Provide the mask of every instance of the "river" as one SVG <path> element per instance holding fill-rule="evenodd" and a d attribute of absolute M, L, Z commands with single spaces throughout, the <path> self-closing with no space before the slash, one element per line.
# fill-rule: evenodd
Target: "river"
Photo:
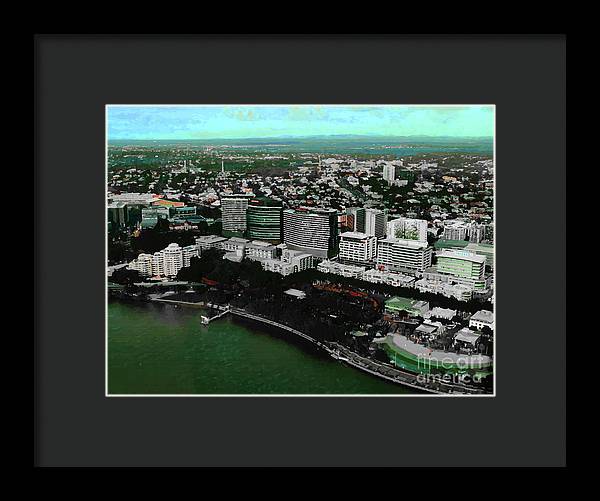
<path fill-rule="evenodd" d="M 307 343 L 279 330 L 228 316 L 203 327 L 200 322 L 200 310 L 149 303 L 138 303 L 108 300 L 108 394 L 367 394 L 408 394 L 416 391 L 361 372 L 329 358 Z"/>

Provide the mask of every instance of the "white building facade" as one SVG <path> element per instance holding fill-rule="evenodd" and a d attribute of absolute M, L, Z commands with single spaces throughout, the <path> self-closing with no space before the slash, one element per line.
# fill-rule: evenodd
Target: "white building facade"
<path fill-rule="evenodd" d="M 378 246 L 376 262 L 380 266 L 387 270 L 412 270 L 420 272 L 431 266 L 432 260 L 432 248 L 421 242 L 391 238 L 387 238 L 378 240 Z"/>
<path fill-rule="evenodd" d="M 345 232 L 340 235 L 339 252 L 339 261 L 347 263 L 367 263 L 371 261 L 376 257 L 377 251 L 377 237 L 365 233 L 353 232 Z"/>

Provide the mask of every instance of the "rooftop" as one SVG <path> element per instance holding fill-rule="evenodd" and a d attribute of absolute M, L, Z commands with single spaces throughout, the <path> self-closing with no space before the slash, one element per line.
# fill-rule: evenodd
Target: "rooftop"
<path fill-rule="evenodd" d="M 469 366 L 475 365 L 478 366 L 491 363 L 492 359 L 484 355 L 472 355 L 470 356 L 462 355 L 452 352 L 448 352 L 433 350 L 422 345 L 412 342 L 405 337 L 399 334 L 393 334 L 391 346 L 398 348 L 411 354 L 418 357 L 424 357 L 425 360 L 429 359 L 440 362 L 449 361 L 454 364 L 459 364 Z"/>
<path fill-rule="evenodd" d="M 258 207 L 275 207 L 282 208 L 282 202 L 270 198 L 262 197 L 255 197 L 249 202 L 249 206 Z"/>
<path fill-rule="evenodd" d="M 423 323 L 414 330 L 420 332 L 427 334 L 431 334 L 435 332 L 438 328 L 438 326 L 426 323 Z"/>
<path fill-rule="evenodd" d="M 479 321 L 482 322 L 491 323 L 494 321 L 494 317 L 493 312 L 486 310 L 481 310 L 472 315 L 471 320 Z"/>
<path fill-rule="evenodd" d="M 227 240 L 227 238 L 216 235 L 202 235 L 204 236 L 200 236 L 196 237 L 196 243 L 212 243 L 221 242 Z"/>
<path fill-rule="evenodd" d="M 392 237 L 388 237 L 380 240 L 379 239 L 379 243 L 388 243 L 392 244 L 396 246 L 407 247 L 418 249 L 425 248 L 428 246 L 427 242 L 418 241 L 416 240 L 403 239 L 399 239 Z"/>
<path fill-rule="evenodd" d="M 430 316 L 434 317 L 447 318 L 453 318 L 457 313 L 457 311 L 451 309 L 438 307 L 434 307 L 430 312 Z"/>
<path fill-rule="evenodd" d="M 257 240 L 253 240 L 252 242 L 251 240 L 251 244 L 259 247 L 274 247 L 273 245 L 267 242 Z"/>
<path fill-rule="evenodd" d="M 291 288 L 283 292 L 285 293 L 285 294 L 296 297 L 300 299 L 302 299 L 306 297 L 306 293 L 297 289 L 296 289 Z"/>
<path fill-rule="evenodd" d="M 372 237 L 366 234 L 367 233 L 356 232 L 352 232 L 348 231 L 348 232 L 341 233 L 340 236 L 342 238 L 348 238 L 360 240 L 365 240 Z"/>
<path fill-rule="evenodd" d="M 472 252 L 460 250 L 452 249 L 445 249 L 438 253 L 438 259 L 443 259 L 443 258 L 464 260 L 482 264 L 484 264 L 486 260 L 486 257 Z"/>
<path fill-rule="evenodd" d="M 415 308 L 419 308 L 428 304 L 424 301 L 420 301 L 408 298 L 401 297 L 395 296 L 386 301 L 385 304 L 386 308 L 401 309 L 406 309 L 411 310 Z"/>
<path fill-rule="evenodd" d="M 464 328 L 459 331 L 455 337 L 455 341 L 460 341 L 468 343 L 474 345 L 480 337 L 481 335 L 467 328 Z"/>

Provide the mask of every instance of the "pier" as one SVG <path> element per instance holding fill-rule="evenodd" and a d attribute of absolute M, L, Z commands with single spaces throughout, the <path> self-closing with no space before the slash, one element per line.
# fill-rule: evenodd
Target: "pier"
<path fill-rule="evenodd" d="M 208 325 L 212 321 L 220 318 L 226 315 L 231 311 L 229 306 L 222 307 L 224 306 L 214 305 L 208 302 L 206 306 L 212 309 L 215 309 L 220 312 L 215 315 L 209 317 L 204 315 L 201 316 L 201 321 L 203 325 Z"/>

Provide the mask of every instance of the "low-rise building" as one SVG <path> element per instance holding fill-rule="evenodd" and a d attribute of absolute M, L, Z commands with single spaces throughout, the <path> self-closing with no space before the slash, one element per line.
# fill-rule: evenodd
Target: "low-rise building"
<path fill-rule="evenodd" d="M 431 339 L 439 336 L 444 333 L 445 327 L 439 322 L 426 321 L 421 324 L 414 330 L 414 334 L 422 338 L 427 339 Z"/>
<path fill-rule="evenodd" d="M 212 248 L 222 249 L 223 243 L 228 239 L 217 235 L 204 235 L 196 238 L 195 241 L 198 248 L 200 252 Z"/>
<path fill-rule="evenodd" d="M 405 312 L 413 316 L 423 316 L 429 309 L 429 302 L 396 296 L 394 296 L 385 302 L 385 309 L 386 313 L 397 314 Z"/>
<path fill-rule="evenodd" d="M 245 257 L 252 260 L 273 259 L 276 257 L 277 250 L 275 245 L 269 244 L 271 243 L 260 241 L 254 240 L 245 245 Z"/>
<path fill-rule="evenodd" d="M 363 273 L 362 279 L 370 283 L 383 284 L 398 287 L 413 287 L 415 282 L 415 277 L 401 273 L 391 272 L 375 269 L 369 269 Z"/>
<path fill-rule="evenodd" d="M 260 261 L 264 270 L 274 272 L 285 276 L 305 270 L 313 267 L 313 257 L 311 254 L 285 249 L 283 251 L 280 259 L 267 259 Z"/>
<path fill-rule="evenodd" d="M 429 278 L 423 278 L 416 281 L 414 285 L 421 292 L 427 292 L 436 294 L 440 294 L 446 297 L 453 297 L 460 301 L 469 301 L 473 296 L 473 287 L 471 286 L 457 283 L 452 283 L 448 281 L 431 279 Z"/>
<path fill-rule="evenodd" d="M 240 253 L 243 257 L 244 253 L 245 247 L 250 241 L 246 239 L 237 237 L 232 237 L 222 242 L 221 248 L 227 252 L 231 252 Z"/>
<path fill-rule="evenodd" d="M 434 307 L 434 308 L 430 310 L 429 315 L 430 318 L 439 318 L 445 320 L 450 320 L 456 316 L 457 312 L 456 310 L 445 308 L 438 307 Z"/>
<path fill-rule="evenodd" d="M 362 279 L 363 275 L 366 270 L 365 266 L 359 266 L 347 264 L 343 264 L 338 262 L 328 260 L 324 260 L 317 265 L 317 270 L 323 273 L 327 273 L 334 274 L 350 278 Z"/>
<path fill-rule="evenodd" d="M 285 291 L 283 292 L 287 295 L 294 297 L 298 299 L 303 299 L 306 297 L 306 293 L 302 291 L 297 289 L 292 288 Z"/>
<path fill-rule="evenodd" d="M 472 315 L 469 321 L 469 327 L 473 327 L 480 330 L 484 327 L 488 327 L 492 330 L 494 330 L 494 316 L 493 312 L 486 310 L 481 310 Z"/>
<path fill-rule="evenodd" d="M 459 330 L 454 338 L 454 346 L 458 348 L 466 347 L 472 350 L 476 348 L 478 342 L 481 336 L 480 334 L 466 327 Z"/>

